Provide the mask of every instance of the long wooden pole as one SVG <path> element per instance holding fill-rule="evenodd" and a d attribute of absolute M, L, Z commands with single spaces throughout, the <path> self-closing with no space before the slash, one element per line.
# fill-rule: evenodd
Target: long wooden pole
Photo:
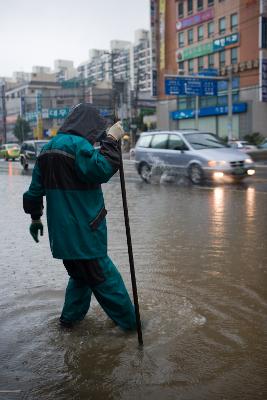
<path fill-rule="evenodd" d="M 136 280 L 133 254 L 130 227 L 128 211 L 127 198 L 126 193 L 125 180 L 123 164 L 121 146 L 120 142 L 120 170 L 119 168 L 120 174 L 120 178 L 122 198 L 124 212 L 124 216 L 126 232 L 129 260 L 131 277 L 133 297 L 134 301 L 136 319 L 136 323 L 138 338 L 139 345 L 143 345 L 142 331 L 141 324 L 139 308 L 138 296 Z"/>
<path fill-rule="evenodd" d="M 142 330 L 141 325 L 139 306 L 137 287 L 136 280 L 132 244 L 129 218 L 127 200 L 125 180 L 124 169 L 123 165 L 121 141 L 119 141 L 120 167 L 119 167 L 121 190 L 125 225 L 128 250 L 130 270 L 132 286 L 133 297 L 135 310 L 136 322 L 136 326 L 138 337 L 139 346 L 143 346 Z M 114 124 L 118 121 L 116 110 L 116 91 L 114 83 L 113 55 L 112 53 L 112 82 L 113 96 L 114 118 Z"/>

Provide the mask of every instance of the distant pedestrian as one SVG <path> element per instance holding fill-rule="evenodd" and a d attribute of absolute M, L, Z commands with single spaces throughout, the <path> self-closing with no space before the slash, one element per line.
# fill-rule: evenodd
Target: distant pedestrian
<path fill-rule="evenodd" d="M 43 148 L 34 167 L 31 184 L 28 191 L 24 193 L 23 200 L 24 211 L 31 215 L 32 221 L 30 227 L 30 232 L 34 240 L 38 242 L 38 233 L 43 234 L 43 225 L 40 219 L 43 213 L 43 196 L 46 196 L 47 210 L 47 223 L 51 250 L 54 258 L 61 259 L 70 277 L 65 296 L 65 302 L 60 319 L 61 324 L 66 327 L 72 327 L 75 322 L 83 320 L 90 306 L 92 292 L 107 314 L 117 325 L 126 330 L 136 329 L 136 322 L 134 308 L 120 274 L 107 254 L 107 244 L 106 213 L 101 184 L 108 181 L 119 168 L 120 160 L 120 151 L 118 142 L 124 134 L 121 123 L 117 122 L 107 131 L 107 135 L 101 142 L 100 149 L 95 149 L 93 144 L 100 140 L 106 129 L 106 122 L 92 105 L 87 103 L 83 103 L 76 106 L 68 116 L 55 137 L 48 142 Z"/>

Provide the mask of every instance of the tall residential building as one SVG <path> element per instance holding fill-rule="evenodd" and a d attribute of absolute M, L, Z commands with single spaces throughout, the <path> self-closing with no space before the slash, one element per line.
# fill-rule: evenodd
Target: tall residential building
<path fill-rule="evenodd" d="M 69 60 L 64 60 L 58 59 L 54 61 L 54 72 L 56 73 L 57 81 L 61 82 L 64 81 L 74 78 L 77 76 L 77 71 L 74 67 L 73 61 Z"/>
<path fill-rule="evenodd" d="M 126 41 L 111 40 L 110 45 L 110 50 L 96 49 L 91 49 L 89 52 L 89 60 L 83 63 L 78 66 L 78 73 L 80 78 L 85 79 L 92 83 L 99 81 L 124 81 L 129 79 L 130 75 L 130 57 L 131 43 Z"/>
<path fill-rule="evenodd" d="M 210 74 L 218 72 L 218 76 L 222 78 L 218 84 L 218 96 L 199 96 L 199 128 L 211 131 L 222 136 L 227 136 L 229 121 L 227 114 L 227 106 L 228 102 L 227 93 L 228 83 L 232 74 L 232 96 L 233 106 L 232 129 L 234 137 L 240 137 L 257 131 L 266 136 L 267 112 L 267 4 L 266 0 L 151 0 L 151 21 L 152 53 L 155 57 L 153 65 L 153 79 L 152 86 L 157 89 L 157 101 L 158 127 L 166 129 L 189 128 L 194 126 L 194 119 L 196 103 L 196 96 L 165 96 L 165 75 L 189 75 L 203 73 Z"/>
<path fill-rule="evenodd" d="M 149 31 L 145 30 L 136 30 L 135 33 L 135 40 L 132 49 L 132 54 L 133 58 L 132 62 L 133 80 L 133 88 L 141 93 L 146 92 L 148 95 L 151 94 L 151 54 L 150 35 Z"/>

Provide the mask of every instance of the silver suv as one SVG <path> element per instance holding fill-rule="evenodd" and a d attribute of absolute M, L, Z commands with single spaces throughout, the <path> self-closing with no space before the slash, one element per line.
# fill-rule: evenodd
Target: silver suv
<path fill-rule="evenodd" d="M 227 177 L 232 177 L 234 181 L 239 181 L 247 177 L 255 174 L 255 170 L 253 162 L 250 156 L 230 148 L 221 141 L 218 137 L 211 133 L 194 130 L 181 130 L 177 131 L 154 131 L 142 133 L 135 147 L 135 161 L 137 170 L 143 180 L 147 182 L 150 182 L 152 168 L 157 167 L 161 172 L 166 170 L 171 173 L 187 175 L 194 184 L 201 184 L 205 179 L 222 180 Z"/>

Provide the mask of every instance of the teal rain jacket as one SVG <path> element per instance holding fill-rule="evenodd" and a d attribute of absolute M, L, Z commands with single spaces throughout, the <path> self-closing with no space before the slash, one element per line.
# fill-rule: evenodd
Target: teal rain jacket
<path fill-rule="evenodd" d="M 44 146 L 38 158 L 33 171 L 32 181 L 28 190 L 23 196 L 24 211 L 31 215 L 32 219 L 39 219 L 43 211 L 43 196 L 46 196 L 47 208 L 47 220 L 50 246 L 54 258 L 63 259 L 90 259 L 103 257 L 107 256 L 107 244 L 106 213 L 101 184 L 108 181 L 118 169 L 120 161 L 119 147 L 117 142 L 111 138 L 107 137 L 101 141 L 100 149 L 95 149 L 93 145 L 105 131 L 106 125 L 105 121 L 91 104 L 78 104 L 67 118 L 55 137 Z"/>

